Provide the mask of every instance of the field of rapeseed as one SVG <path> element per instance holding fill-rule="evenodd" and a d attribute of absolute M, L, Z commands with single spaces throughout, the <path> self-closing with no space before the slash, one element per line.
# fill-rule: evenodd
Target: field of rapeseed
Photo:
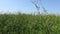
<path fill-rule="evenodd" d="M 40 15 L 42 16 L 38 15 L 34 15 L 20 14 L 16 15 L 12 14 L 0 14 L 0 34 L 60 34 L 60 16 L 52 15 Z"/>

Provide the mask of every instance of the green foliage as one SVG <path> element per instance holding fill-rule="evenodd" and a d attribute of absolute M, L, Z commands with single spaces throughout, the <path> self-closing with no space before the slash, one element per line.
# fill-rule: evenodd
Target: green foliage
<path fill-rule="evenodd" d="M 50 15 L 41 15 L 43 16 L 35 15 L 37 16 L 33 15 L 21 14 L 16 15 L 12 14 L 7 14 L 9 15 L 5 14 L 2 14 L 4 15 L 0 15 L 0 34 L 60 34 L 60 16 Z"/>

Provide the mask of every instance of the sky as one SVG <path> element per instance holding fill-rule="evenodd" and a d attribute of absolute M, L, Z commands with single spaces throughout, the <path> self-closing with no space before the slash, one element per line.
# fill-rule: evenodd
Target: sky
<path fill-rule="evenodd" d="M 21 12 L 21 13 L 33 13 L 36 12 L 36 9 L 35 6 L 31 3 L 31 0 L 0 0 L 0 14 L 2 12 L 3 13 L 3 12 L 8 12 L 8 11 L 13 13 L 16 13 L 16 12 Z M 44 6 L 47 11 L 47 12 L 52 14 L 60 14 L 60 0 L 43 0 L 41 2 L 43 7 Z M 41 10 L 41 12 L 44 12 Z M 42 8 L 41 8 L 42 9 Z"/>

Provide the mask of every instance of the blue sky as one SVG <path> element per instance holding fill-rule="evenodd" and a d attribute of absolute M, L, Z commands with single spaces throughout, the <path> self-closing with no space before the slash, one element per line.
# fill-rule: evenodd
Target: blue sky
<path fill-rule="evenodd" d="M 15 12 L 19 11 L 23 13 L 34 13 L 34 11 L 36 11 L 36 10 L 35 6 L 31 3 L 31 0 L 0 0 L 0 12 L 6 12 L 10 11 L 11 12 Z M 51 13 L 60 14 L 60 0 L 43 0 L 41 1 L 43 6 L 46 8 L 48 13 Z M 41 12 L 42 12 L 42 11 L 41 10 Z"/>

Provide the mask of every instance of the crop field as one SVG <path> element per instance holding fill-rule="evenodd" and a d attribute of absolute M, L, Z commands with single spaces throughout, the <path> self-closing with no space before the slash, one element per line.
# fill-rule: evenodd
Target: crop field
<path fill-rule="evenodd" d="M 16 15 L 12 14 L 0 14 L 0 34 L 60 34 L 60 16 L 52 15 L 38 15 L 24 14 L 20 14 Z"/>

